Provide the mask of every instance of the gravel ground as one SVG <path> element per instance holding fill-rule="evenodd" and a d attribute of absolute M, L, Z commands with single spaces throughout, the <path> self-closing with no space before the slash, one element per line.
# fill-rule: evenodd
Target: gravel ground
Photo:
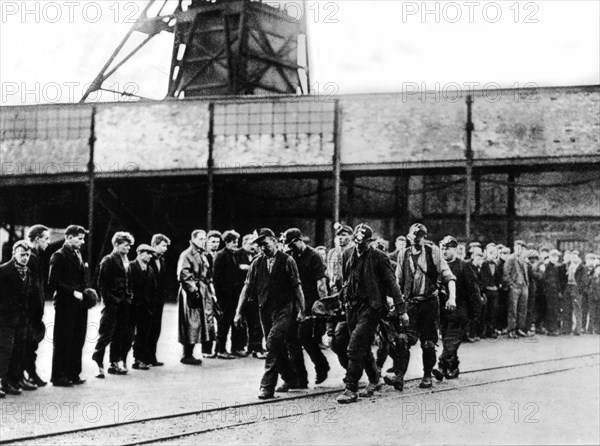
<path fill-rule="evenodd" d="M 596 358 L 594 366 L 564 372 L 431 394 L 416 392 L 401 398 L 386 390 L 380 397 L 346 406 L 337 406 L 331 399 L 328 403 L 330 408 L 328 413 L 309 414 L 306 407 L 300 411 L 298 416 L 228 429 L 168 442 L 154 443 L 164 445 L 224 444 L 373 444 L 474 444 L 600 444 L 599 409 L 599 369 Z"/>
<path fill-rule="evenodd" d="M 206 359 L 201 367 L 185 366 L 179 363 L 181 348 L 177 341 L 177 314 L 175 305 L 166 305 L 163 320 L 163 331 L 158 350 L 159 358 L 167 365 L 147 371 L 132 370 L 126 377 L 108 375 L 105 380 L 94 379 L 94 364 L 90 359 L 96 339 L 101 307 L 96 307 L 90 312 L 87 341 L 84 348 L 82 377 L 89 379 L 86 384 L 72 388 L 55 388 L 50 385 L 33 392 L 0 400 L 0 441 L 21 437 L 91 427 L 172 414 L 177 414 L 239 403 L 255 403 L 264 362 L 250 358 L 229 361 Z M 505 338 L 463 345 L 461 349 L 461 371 L 469 370 L 593 353 L 600 352 L 600 337 L 587 335 L 579 337 L 545 337 L 510 340 Z M 38 350 L 38 369 L 43 378 L 48 378 L 51 364 L 53 309 L 50 304 L 46 308 L 45 320 L 48 327 L 48 336 Z M 344 373 L 329 349 L 326 353 L 332 367 L 329 379 L 317 388 L 324 389 L 338 389 Z M 407 377 L 416 378 L 421 375 L 421 357 L 419 348 L 413 348 L 413 354 Z M 309 379 L 314 380 L 314 371 L 309 369 Z"/>

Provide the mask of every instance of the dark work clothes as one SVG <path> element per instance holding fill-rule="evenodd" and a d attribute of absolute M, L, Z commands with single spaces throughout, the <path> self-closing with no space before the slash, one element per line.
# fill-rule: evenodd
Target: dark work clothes
<path fill-rule="evenodd" d="M 500 298 L 499 292 L 502 280 L 501 269 L 498 262 L 493 260 L 486 260 L 482 266 L 480 275 L 481 281 L 481 290 L 485 295 L 487 301 L 485 305 L 483 319 L 483 330 L 485 335 L 490 335 L 494 334 L 495 330 L 499 330 L 503 328 L 498 325 Z"/>
<path fill-rule="evenodd" d="M 279 373 L 285 382 L 292 384 L 296 381 L 288 354 L 286 342 L 290 335 L 290 327 L 293 327 L 292 320 L 296 318 L 297 310 L 295 303 L 297 288 L 301 285 L 296 264 L 292 257 L 278 250 L 274 256 L 274 262 L 269 272 L 266 255 L 260 255 L 252 263 L 246 281 L 248 297 L 258 301 L 260 310 L 260 316 L 266 338 L 267 354 L 265 365 L 265 370 L 260 386 L 270 392 L 274 391 Z"/>
<path fill-rule="evenodd" d="M 39 344 L 35 338 L 34 333 L 34 327 L 42 323 L 45 301 L 45 280 L 46 274 L 42 270 L 41 253 L 38 249 L 33 248 L 27 265 L 30 271 L 32 280 L 32 290 L 30 297 L 27 317 L 28 321 L 27 334 L 27 338 L 23 363 L 23 371 L 27 371 L 30 376 L 36 372 L 36 360 L 37 356 L 36 352 Z"/>
<path fill-rule="evenodd" d="M 139 261 L 135 260 L 131 265 L 131 280 L 133 296 L 133 307 L 135 327 L 135 335 L 133 348 L 135 359 L 144 363 L 152 363 L 154 358 L 149 350 L 151 344 L 150 339 L 152 325 L 152 319 L 157 303 L 157 284 L 153 269 L 148 265 L 143 269 Z"/>
<path fill-rule="evenodd" d="M 235 256 L 235 251 L 225 248 L 218 252 L 215 258 L 213 270 L 213 281 L 218 302 L 223 313 L 221 317 L 218 321 L 217 346 L 217 352 L 222 353 L 226 352 L 226 344 L 230 328 L 232 332 L 232 352 L 243 350 L 244 339 L 243 332 L 243 327 L 236 327 L 233 323 L 241 290 L 238 287 L 239 268 Z"/>
<path fill-rule="evenodd" d="M 405 304 L 398 286 L 395 280 L 395 276 L 388 258 L 382 251 L 369 247 L 359 257 L 357 246 L 345 251 L 342 256 L 344 281 L 348 283 L 344 298 L 346 303 L 353 305 L 362 302 L 368 302 L 371 307 L 376 310 L 382 310 L 385 315 L 388 311 L 387 296 L 393 297 L 395 308 L 401 313 L 405 310 Z"/>
<path fill-rule="evenodd" d="M 346 370 L 348 366 L 348 345 L 350 341 L 350 334 L 347 322 L 344 317 L 344 320 L 338 321 L 335 324 L 334 332 L 332 337 L 331 344 L 331 349 L 337 356 L 341 366 Z"/>
<path fill-rule="evenodd" d="M 409 247 L 406 249 L 402 266 L 399 265 L 400 274 L 398 278 L 400 285 L 406 293 L 409 322 L 408 327 L 401 327 L 397 353 L 398 361 L 398 366 L 395 371 L 397 375 L 402 376 L 406 373 L 410 359 L 410 348 L 420 339 L 422 352 L 424 376 L 430 376 L 436 361 L 436 352 L 435 348 L 438 340 L 437 325 L 439 318 L 438 287 L 438 281 L 442 281 L 447 284 L 451 281 L 456 281 L 456 277 L 452 273 L 451 269 L 441 255 L 439 248 L 433 245 L 425 244 L 421 249 L 416 261 L 411 256 L 413 248 Z"/>
<path fill-rule="evenodd" d="M 346 388 L 356 393 L 359 380 L 364 370 L 367 374 L 371 383 L 379 383 L 379 374 L 371 348 L 380 319 L 388 313 L 387 295 L 393 297 L 396 308 L 402 313 L 406 307 L 388 257 L 381 251 L 368 246 L 359 256 L 358 247 L 353 247 L 343 253 L 343 279 L 347 286 L 346 293 L 344 297 L 346 304 L 346 317 L 349 334 L 349 341 L 347 349 L 348 357 L 348 362 L 346 370 Z M 340 362 L 346 360 L 340 357 Z"/>
<path fill-rule="evenodd" d="M 267 264 L 267 256 L 263 254 L 257 257 L 252 263 L 246 280 L 247 290 L 250 296 L 257 299 L 260 307 L 262 307 L 268 302 L 272 308 L 286 305 L 290 302 L 294 302 L 295 298 L 295 290 L 300 284 L 300 279 L 296 263 L 292 257 L 280 251 L 275 252 L 275 260 L 270 273 Z"/>
<path fill-rule="evenodd" d="M 550 262 L 546 266 L 543 276 L 542 282 L 543 290 L 546 300 L 546 316 L 545 320 L 546 328 L 548 331 L 555 334 L 560 328 L 560 306 L 562 298 L 561 287 L 561 273 L 563 270 L 560 265 L 556 265 Z"/>
<path fill-rule="evenodd" d="M 76 380 L 81 372 L 81 358 L 87 327 L 88 310 L 79 300 L 74 297 L 74 291 L 83 292 L 86 287 L 85 271 L 86 267 L 83 263 L 80 252 L 66 244 L 52 255 L 50 262 L 49 277 L 48 281 L 49 291 L 53 294 L 55 303 L 55 319 L 53 339 L 52 382 L 65 378 Z"/>
<path fill-rule="evenodd" d="M 3 384 L 10 383 L 15 383 L 22 378 L 22 366 L 25 354 L 27 327 L 27 312 L 29 300 L 34 289 L 31 275 L 28 269 L 17 264 L 13 258 L 10 261 L 0 266 L 0 378 Z"/>
<path fill-rule="evenodd" d="M 242 312 L 243 320 L 247 330 L 247 348 L 248 352 L 263 352 L 263 335 L 262 326 L 260 322 L 258 302 L 254 299 L 249 298 L 246 302 Z M 238 269 L 236 276 L 236 294 L 240 295 L 245 282 L 248 270 L 253 258 L 252 255 L 242 248 L 234 252 L 235 259 Z M 239 334 L 239 342 L 243 343 L 243 332 Z"/>
<path fill-rule="evenodd" d="M 400 357 L 399 369 L 398 371 L 400 375 L 404 375 L 408 367 L 410 356 L 409 349 L 420 340 L 421 347 L 422 351 L 424 375 L 429 376 L 436 362 L 435 349 L 438 339 L 437 326 L 439 311 L 439 307 L 437 298 L 429 298 L 422 300 L 417 300 L 409 301 L 407 311 L 409 319 L 409 326 L 401 328 L 402 340 L 398 353 Z"/>
<path fill-rule="evenodd" d="M 329 371 L 329 364 L 320 347 L 322 333 L 319 328 L 317 319 L 307 319 L 297 325 L 297 333 L 288 339 L 289 354 L 298 377 L 299 385 L 307 384 L 307 375 L 302 348 L 306 351 L 314 365 L 317 374 Z M 297 264 L 300 279 L 305 301 L 306 315 L 310 317 L 312 305 L 319 297 L 317 284 L 319 280 L 326 278 L 326 267 L 320 255 L 311 246 L 306 246 L 302 252 L 294 252 L 293 257 Z"/>
<path fill-rule="evenodd" d="M 278 375 L 280 375 L 285 382 L 292 384 L 296 384 L 296 378 L 294 374 L 291 362 L 288 356 L 285 340 L 289 335 L 291 321 L 295 314 L 293 301 L 282 306 L 272 307 L 272 302 L 268 302 L 260 308 L 261 321 L 266 335 L 266 343 L 267 353 L 265 361 L 265 370 L 259 386 L 273 392 L 277 383 Z"/>
<path fill-rule="evenodd" d="M 445 309 L 446 301 L 440 301 L 440 329 L 442 337 L 443 349 L 442 353 L 439 358 L 439 364 L 440 368 L 453 370 L 458 368 L 459 361 L 457 352 L 461 344 L 470 313 L 472 315 L 480 299 L 480 290 L 474 268 L 469 263 L 460 259 L 456 259 L 448 263 L 449 267 L 456 278 L 456 310 L 450 311 Z"/>
<path fill-rule="evenodd" d="M 123 257 L 114 250 L 112 253 L 104 257 L 100 264 L 98 283 L 98 288 L 105 305 L 103 309 L 99 327 L 98 339 L 93 356 L 96 362 L 103 363 L 106 346 L 110 345 L 110 362 L 126 361 L 127 354 L 131 347 L 135 329 L 132 307 L 131 275 L 129 267 L 125 265 Z"/>
<path fill-rule="evenodd" d="M 348 356 L 348 363 L 346 371 L 346 388 L 354 392 L 358 392 L 358 382 L 365 370 L 370 383 L 377 384 L 380 379 L 380 374 L 375 361 L 371 348 L 380 319 L 384 316 L 382 309 L 374 309 L 367 302 L 363 302 L 358 305 L 347 309 L 347 324 L 350 334 L 349 343 L 347 348 Z"/>
<path fill-rule="evenodd" d="M 311 314 L 311 309 L 314 302 L 319 299 L 318 289 L 317 284 L 319 280 L 326 278 L 326 266 L 321 256 L 310 246 L 306 246 L 302 252 L 294 252 L 293 257 L 297 265 L 306 304 L 306 312 L 307 316 Z"/>
<path fill-rule="evenodd" d="M 152 259 L 149 266 L 152 268 L 156 282 L 156 301 L 152 315 L 149 330 L 147 351 L 148 357 L 148 361 L 151 363 L 157 362 L 156 354 L 157 344 L 160 337 L 162 325 L 162 319 L 164 304 L 166 300 L 167 292 L 166 284 L 167 282 L 167 272 L 164 257 Z"/>

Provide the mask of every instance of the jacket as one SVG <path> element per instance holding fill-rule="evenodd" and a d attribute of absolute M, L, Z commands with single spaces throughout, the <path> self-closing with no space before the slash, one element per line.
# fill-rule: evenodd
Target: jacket
<path fill-rule="evenodd" d="M 295 301 L 296 294 L 296 290 L 301 284 L 296 263 L 292 257 L 278 250 L 270 273 L 268 270 L 267 261 L 267 256 L 263 254 L 258 256 L 252 263 L 246 280 L 247 292 L 250 298 L 255 298 L 261 308 L 269 304 L 274 308 L 279 308 Z"/>
<path fill-rule="evenodd" d="M 31 292 L 34 292 L 33 282 L 30 271 L 27 270 L 24 281 L 21 277 L 15 265 L 16 261 L 12 258 L 10 261 L 0 266 L 0 326 L 4 326 L 15 327 L 25 317 Z"/>
<path fill-rule="evenodd" d="M 134 260 L 130 265 L 130 273 L 132 297 L 132 302 L 136 308 L 143 309 L 147 312 L 153 312 L 156 307 L 161 304 L 158 297 L 156 277 L 155 276 L 154 271 L 149 264 L 144 272 L 138 260 Z"/>
<path fill-rule="evenodd" d="M 74 304 L 81 305 L 80 301 L 73 296 L 74 291 L 83 292 L 87 286 L 86 281 L 86 270 L 87 266 L 79 259 L 74 249 L 65 244 L 51 256 L 50 263 L 48 285 L 55 301 L 56 305 L 63 305 Z"/>
<path fill-rule="evenodd" d="M 343 253 L 344 303 L 349 304 L 366 299 L 373 310 L 388 312 L 387 296 L 392 297 L 396 311 L 400 314 L 406 312 L 406 305 L 399 286 L 395 280 L 395 275 L 387 256 L 384 252 L 369 246 L 359 257 L 358 248 L 355 246 Z M 356 295 L 357 291 L 366 294 L 362 296 Z"/>
<path fill-rule="evenodd" d="M 239 297 L 239 292 L 236 297 L 236 280 L 238 272 L 238 267 L 235 256 L 235 251 L 225 248 L 218 252 L 215 258 L 213 269 L 213 282 L 217 298 L 219 302 L 227 303 L 236 302 Z"/>
<path fill-rule="evenodd" d="M 114 251 L 110 254 L 106 256 L 101 260 L 98 281 L 98 290 L 102 299 L 106 305 L 117 305 L 123 302 L 127 303 L 131 303 L 132 299 L 131 282 L 129 267 L 124 265 L 121 255 Z"/>

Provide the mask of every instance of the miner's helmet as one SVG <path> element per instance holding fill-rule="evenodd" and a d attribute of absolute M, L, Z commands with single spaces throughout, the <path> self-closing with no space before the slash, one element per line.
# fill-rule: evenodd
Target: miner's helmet
<path fill-rule="evenodd" d="M 420 237 L 428 235 L 427 234 L 427 229 L 423 224 L 419 223 L 416 223 L 411 226 L 407 235 L 407 240 L 411 242 L 409 243 L 414 243 L 415 240 Z"/>
<path fill-rule="evenodd" d="M 373 231 L 371 227 L 363 223 L 361 223 L 355 227 L 353 234 L 353 238 L 355 242 L 360 243 L 364 241 L 369 241 L 373 240 Z"/>

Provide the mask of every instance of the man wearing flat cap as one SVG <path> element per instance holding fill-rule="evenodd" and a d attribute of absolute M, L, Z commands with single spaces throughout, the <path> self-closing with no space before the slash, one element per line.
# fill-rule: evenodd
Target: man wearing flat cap
<path fill-rule="evenodd" d="M 37 386 L 23 382 L 22 365 L 25 353 L 27 334 L 27 310 L 31 294 L 35 291 L 31 273 L 27 266 L 31 251 L 31 246 L 27 241 L 21 240 L 14 244 L 12 251 L 12 260 L 0 266 L 0 381 L 1 385 L 0 398 L 4 398 L 5 394 L 17 395 L 21 394 L 21 388 L 28 390 L 35 390 Z"/>
<path fill-rule="evenodd" d="M 440 296 L 440 324 L 443 346 L 443 350 L 438 362 L 439 368 L 432 371 L 437 380 L 458 378 L 459 372 L 459 362 L 458 353 L 469 316 L 477 306 L 481 297 L 480 290 L 475 271 L 468 262 L 458 258 L 458 242 L 453 236 L 446 236 L 440 243 L 442 254 L 456 280 L 456 303 L 454 308 L 446 307 L 448 297 L 445 293 Z"/>
<path fill-rule="evenodd" d="M 82 302 L 84 298 L 83 291 L 87 288 L 86 275 L 87 263 L 83 262 L 81 248 L 85 242 L 85 235 L 89 232 L 84 228 L 77 225 L 71 225 L 66 228 L 64 245 L 51 256 L 48 282 L 49 290 L 54 296 L 55 318 L 53 338 L 53 346 L 52 373 L 51 380 L 54 386 L 69 387 L 74 384 L 82 384 L 86 381 L 80 378 L 82 352 L 86 337 L 88 314 L 88 309 Z"/>
<path fill-rule="evenodd" d="M 153 269 L 150 265 L 156 250 L 147 244 L 140 244 L 137 248 L 137 257 L 130 265 L 133 311 L 133 317 L 135 324 L 135 336 L 133 346 L 134 362 L 132 368 L 142 370 L 148 370 L 153 361 L 152 352 L 149 351 L 153 314 L 157 309 L 158 298 L 157 295 L 157 281 Z"/>
<path fill-rule="evenodd" d="M 527 265 L 525 261 L 526 249 L 526 243 L 521 240 L 514 241 L 514 254 L 505 262 L 503 270 L 503 279 L 508 287 L 508 335 L 510 338 L 523 337 L 527 336 L 528 327 L 526 327 L 526 322 L 529 292 L 529 277 Z"/>
<path fill-rule="evenodd" d="M 343 276 L 344 282 L 343 299 L 346 309 L 346 317 L 350 338 L 347 350 L 348 354 L 348 362 L 345 379 L 345 392 L 336 399 L 341 404 L 357 402 L 358 396 L 370 397 L 381 388 L 381 376 L 371 349 L 380 320 L 388 314 L 389 310 L 386 296 L 391 296 L 400 319 L 401 325 L 409 323 L 404 300 L 395 279 L 394 273 L 387 255 L 383 252 L 372 247 L 373 229 L 362 222 L 354 229 L 353 238 L 356 246 L 343 253 Z M 369 383 L 365 389 L 358 393 L 358 382 L 364 372 L 368 375 Z"/>
<path fill-rule="evenodd" d="M 326 267 L 320 255 L 311 247 L 306 244 L 302 232 L 297 228 L 286 229 L 284 243 L 288 246 L 297 265 L 305 301 L 306 315 L 312 316 L 311 310 L 314 303 L 318 300 L 327 296 Z M 319 345 L 322 333 L 319 329 L 318 325 L 322 320 L 310 318 L 298 324 L 297 329 L 297 335 L 290 338 L 289 345 L 290 358 L 294 365 L 299 385 L 303 387 L 307 386 L 308 381 L 302 348 L 306 351 L 315 367 L 316 375 L 315 383 L 319 384 L 326 380 L 330 368 L 328 362 Z"/>
<path fill-rule="evenodd" d="M 266 338 L 267 354 L 265 364 L 265 369 L 260 386 L 259 399 L 268 399 L 273 398 L 278 375 L 291 387 L 297 387 L 297 379 L 287 352 L 286 340 L 290 335 L 290 327 L 293 327 L 292 318 L 303 322 L 305 315 L 305 304 L 296 263 L 292 257 L 284 253 L 277 248 L 277 239 L 274 232 L 268 228 L 263 228 L 258 231 L 258 236 L 255 241 L 262 253 L 251 264 L 244 287 L 241 294 L 234 321 L 237 325 L 241 324 L 243 307 L 249 297 L 258 301 L 261 320 Z"/>
<path fill-rule="evenodd" d="M 336 247 L 329 251 L 326 262 L 329 279 L 332 293 L 336 293 L 341 291 L 343 283 L 343 253 L 353 248 L 355 245 L 352 240 L 353 230 L 350 226 L 337 223 L 334 226 L 336 237 Z M 345 315 L 345 310 L 343 306 L 338 315 L 328 320 L 327 325 L 327 333 L 331 340 L 331 349 L 337 356 L 340 364 L 345 370 L 348 364 L 347 349 L 350 338 Z"/>

